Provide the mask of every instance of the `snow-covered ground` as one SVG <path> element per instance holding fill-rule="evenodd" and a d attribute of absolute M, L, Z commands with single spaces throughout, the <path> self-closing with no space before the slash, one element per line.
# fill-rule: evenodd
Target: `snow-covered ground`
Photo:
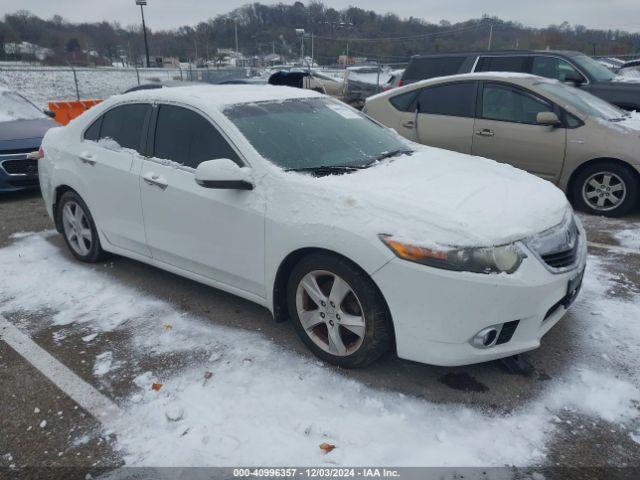
<path fill-rule="evenodd" d="M 342 376 L 318 362 L 278 346 L 260 333 L 214 325 L 167 302 L 124 285 L 103 271 L 69 260 L 51 240 L 53 233 L 21 234 L 7 247 L 0 250 L 0 313 L 18 320 L 18 325 L 33 335 L 57 325 L 56 343 L 65 343 L 65 333 L 81 333 L 87 345 L 113 333 L 125 341 L 98 352 L 92 362 L 95 381 L 106 385 L 142 365 L 159 365 L 139 370 L 124 397 L 117 399 L 123 414 L 105 425 L 105 431 L 115 433 L 126 464 L 155 466 L 254 465 L 426 465 L 487 466 L 544 464 L 549 444 L 567 411 L 605 422 L 628 431 L 630 438 L 638 438 L 640 394 L 640 290 L 630 286 L 623 295 L 616 295 L 620 282 L 619 273 L 611 273 L 614 260 L 591 256 L 582 293 L 574 308 L 582 348 L 563 375 L 544 383 L 542 393 L 509 413 L 496 413 L 454 404 L 437 404 L 389 390 L 383 392 Z M 185 364 L 151 361 L 181 355 L 193 359 Z M 337 448 L 326 454 L 319 446 L 325 442 Z"/>

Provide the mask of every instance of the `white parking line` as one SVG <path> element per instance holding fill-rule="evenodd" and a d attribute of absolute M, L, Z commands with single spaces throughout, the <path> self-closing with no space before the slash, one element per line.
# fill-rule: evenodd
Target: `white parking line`
<path fill-rule="evenodd" d="M 116 416 L 120 414 L 119 407 L 57 360 L 12 324 L 0 314 L 0 338 L 45 376 L 55 385 L 97 420 L 106 425 Z"/>
<path fill-rule="evenodd" d="M 610 251 L 619 253 L 624 254 L 631 254 L 640 255 L 640 251 L 638 250 L 624 247 L 606 244 L 595 242 L 587 242 L 587 246 L 600 249 L 605 249 Z"/>

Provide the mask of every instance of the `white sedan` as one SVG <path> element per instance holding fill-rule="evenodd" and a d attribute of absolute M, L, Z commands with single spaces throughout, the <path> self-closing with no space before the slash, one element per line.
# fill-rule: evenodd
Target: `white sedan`
<path fill-rule="evenodd" d="M 265 306 L 278 319 L 291 319 L 304 343 L 321 359 L 345 367 L 365 366 L 393 348 L 401 358 L 438 365 L 470 364 L 512 355 L 539 347 L 541 337 L 562 317 L 579 291 L 586 258 L 586 235 L 561 191 L 551 184 L 505 164 L 410 143 L 352 108 L 316 92 L 283 87 L 229 86 L 186 87 L 141 91 L 115 96 L 63 127 L 51 130 L 44 139 L 39 165 L 41 189 L 47 209 L 76 259 L 96 263 L 108 252 L 129 257 L 232 293 Z"/>

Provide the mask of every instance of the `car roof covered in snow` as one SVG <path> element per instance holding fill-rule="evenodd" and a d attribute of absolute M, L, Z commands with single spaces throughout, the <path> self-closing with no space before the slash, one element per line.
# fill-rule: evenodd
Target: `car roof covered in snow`
<path fill-rule="evenodd" d="M 237 104 L 270 101 L 281 101 L 290 99 L 320 97 L 324 95 L 315 91 L 282 86 L 264 85 L 214 85 L 205 84 L 201 85 L 136 91 L 114 97 L 117 101 L 130 100 L 159 101 L 167 101 L 182 102 L 203 107 L 222 109 L 227 106 Z"/>

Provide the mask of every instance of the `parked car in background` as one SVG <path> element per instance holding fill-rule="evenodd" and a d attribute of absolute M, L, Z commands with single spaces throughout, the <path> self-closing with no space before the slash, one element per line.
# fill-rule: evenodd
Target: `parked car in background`
<path fill-rule="evenodd" d="M 402 86 L 418 81 L 431 78 L 473 72 L 510 72 L 527 73 L 557 80 L 576 86 L 626 110 L 640 110 L 640 83 L 625 82 L 610 70 L 597 61 L 579 52 L 569 51 L 525 51 L 518 50 L 514 51 L 492 51 L 413 56 L 402 80 Z"/>
<path fill-rule="evenodd" d="M 586 92 L 556 81 L 526 74 L 508 73 L 484 73 L 460 75 L 423 81 L 369 98 L 365 104 L 366 113 L 383 124 L 395 129 L 406 138 L 424 144 L 488 158 L 510 164 L 553 182 L 565 191 L 576 207 L 587 212 L 611 216 L 621 216 L 637 206 L 640 183 L 640 118 L 616 107 Z"/>
<path fill-rule="evenodd" d="M 0 192 L 16 191 L 28 188 L 38 187 L 38 170 L 37 153 L 46 130 L 58 125 L 27 99 L 15 92 L 0 86 Z"/>
<path fill-rule="evenodd" d="M 537 348 L 543 335 L 559 321 L 578 293 L 586 260 L 586 235 L 561 191 L 551 184 L 510 166 L 412 143 L 337 100 L 312 91 L 285 87 L 228 85 L 146 90 L 110 98 L 65 128 L 52 130 L 44 139 L 40 182 L 45 205 L 75 258 L 96 263 L 106 251 L 130 257 L 244 297 L 269 309 L 276 318 L 291 318 L 303 342 L 321 359 L 346 367 L 364 366 L 394 347 L 401 358 L 442 365 L 458 365 L 486 361 Z"/>

